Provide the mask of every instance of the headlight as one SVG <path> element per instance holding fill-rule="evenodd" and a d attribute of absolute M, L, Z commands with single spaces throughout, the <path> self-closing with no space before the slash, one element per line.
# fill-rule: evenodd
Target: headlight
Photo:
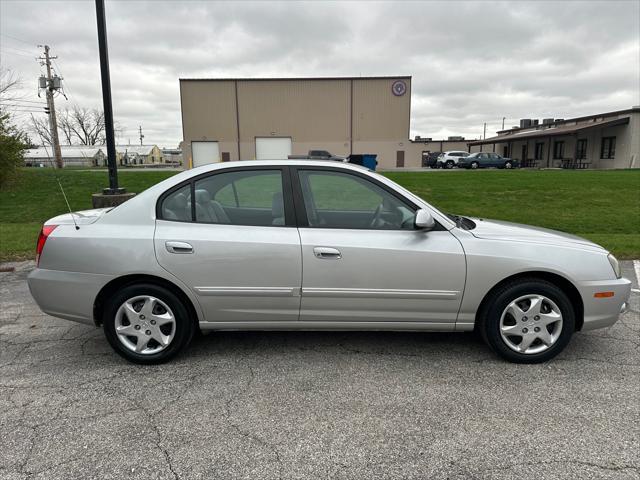
<path fill-rule="evenodd" d="M 609 254 L 608 257 L 607 257 L 611 266 L 612 267 L 617 279 L 620 279 L 622 276 L 620 265 L 618 261 L 613 255 Z"/>

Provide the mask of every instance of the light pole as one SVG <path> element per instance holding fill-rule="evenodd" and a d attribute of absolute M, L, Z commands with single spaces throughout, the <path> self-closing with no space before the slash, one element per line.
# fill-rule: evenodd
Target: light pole
<path fill-rule="evenodd" d="M 107 148 L 107 157 L 109 181 L 109 188 L 104 188 L 102 194 L 92 194 L 92 201 L 94 208 L 117 206 L 136 195 L 132 193 L 126 193 L 125 189 L 118 186 L 118 182 L 115 141 L 109 67 L 107 37 L 104 0 L 95 0 L 96 10 L 102 90 L 105 127 L 105 133 Z"/>
<path fill-rule="evenodd" d="M 502 130 L 504 130 L 505 121 L 506 117 L 503 117 L 502 120 Z"/>
<path fill-rule="evenodd" d="M 112 105 L 107 39 L 104 0 L 95 0 L 96 8 L 99 51 L 103 102 L 105 126 L 105 133 L 107 148 L 107 158 L 109 177 L 109 188 L 103 190 L 103 194 L 110 195 L 124 193 L 124 189 L 118 186 L 117 168 Z"/>

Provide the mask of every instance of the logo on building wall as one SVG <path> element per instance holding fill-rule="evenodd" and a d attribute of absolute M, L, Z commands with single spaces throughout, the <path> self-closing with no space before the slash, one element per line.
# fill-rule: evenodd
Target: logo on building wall
<path fill-rule="evenodd" d="M 406 83 L 402 80 L 396 80 L 392 85 L 392 91 L 395 96 L 401 96 L 405 94 L 407 90 L 407 88 Z"/>

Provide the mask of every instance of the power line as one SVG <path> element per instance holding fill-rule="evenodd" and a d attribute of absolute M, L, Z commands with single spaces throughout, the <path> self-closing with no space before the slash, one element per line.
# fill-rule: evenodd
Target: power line
<path fill-rule="evenodd" d="M 35 58 L 35 55 L 27 55 L 20 53 L 5 50 L 3 53 L 4 54 L 10 54 L 27 58 Z"/>
<path fill-rule="evenodd" d="M 30 103 L 37 104 L 45 104 L 45 102 L 41 100 L 38 101 L 21 99 L 15 98 L 17 99 L 8 99 L 5 101 L 10 102 Z"/>
<path fill-rule="evenodd" d="M 16 37 L 9 35 L 5 33 L 0 33 L 0 36 L 4 36 L 5 37 L 10 38 L 17 41 L 25 44 L 34 46 L 32 42 L 28 42 L 24 40 L 22 40 Z"/>
<path fill-rule="evenodd" d="M 2 103 L 0 106 L 5 108 L 8 107 L 14 107 L 18 109 L 30 109 L 41 111 L 45 111 L 42 109 L 44 109 L 46 105 L 44 104 L 40 107 L 33 105 L 14 104 L 8 103 Z"/>
<path fill-rule="evenodd" d="M 34 110 L 26 109 L 10 108 L 11 112 L 31 113 L 44 113 L 44 110 Z"/>
<path fill-rule="evenodd" d="M 1 48 L 8 48 L 21 52 L 27 53 L 29 54 L 33 53 L 33 52 L 20 48 L 15 47 L 10 45 L 2 45 Z"/>

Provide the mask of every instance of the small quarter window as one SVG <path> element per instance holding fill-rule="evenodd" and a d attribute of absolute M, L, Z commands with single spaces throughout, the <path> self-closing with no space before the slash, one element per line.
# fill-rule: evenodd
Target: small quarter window
<path fill-rule="evenodd" d="M 190 184 L 188 184 L 166 196 L 162 202 L 161 212 L 163 220 L 182 221 L 192 222 Z"/>

